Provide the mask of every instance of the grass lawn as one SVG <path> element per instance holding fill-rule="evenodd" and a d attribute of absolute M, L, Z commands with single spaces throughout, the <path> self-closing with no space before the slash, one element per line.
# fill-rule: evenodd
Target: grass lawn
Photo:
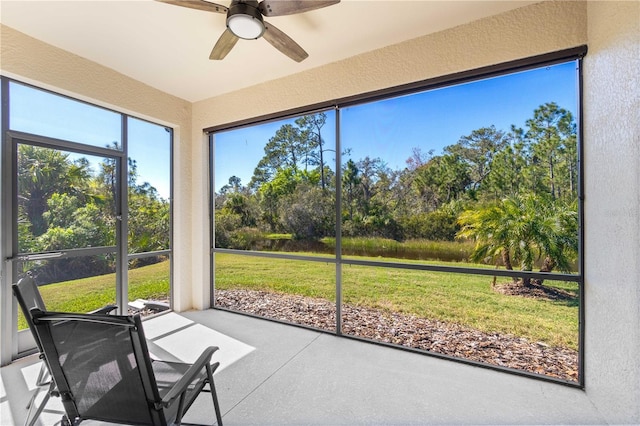
<path fill-rule="evenodd" d="M 348 304 L 365 306 L 457 323 L 487 332 L 507 333 L 555 346 L 561 346 L 578 349 L 578 310 L 577 301 L 548 301 L 499 294 L 491 289 L 492 277 L 471 275 L 345 265 L 342 269 L 343 275 L 343 301 Z M 221 289 L 247 289 L 272 291 L 335 300 L 335 268 L 333 264 L 243 256 L 228 254 L 216 254 L 216 288 Z M 577 292 L 577 283 L 548 283 L 567 290 Z M 478 266 L 456 262 L 455 266 Z M 370 260 L 392 260 L 376 258 Z"/>
<path fill-rule="evenodd" d="M 39 287 L 41 293 L 48 310 L 66 312 L 87 312 L 116 302 L 115 287 L 115 273 L 53 284 Z M 129 271 L 129 300 L 134 300 L 139 298 L 164 300 L 169 299 L 169 261 L 163 262 L 139 268 Z M 27 327 L 25 319 L 20 312 L 18 320 L 18 329 L 22 329 Z"/>
<path fill-rule="evenodd" d="M 359 305 L 457 323 L 487 332 L 507 333 L 555 346 L 561 346 L 578 349 L 578 301 L 550 301 L 498 294 L 490 288 L 493 277 L 347 265 L 342 265 L 343 301 L 348 304 Z M 254 257 L 217 253 L 216 258 L 216 288 L 221 289 L 240 289 L 262 290 L 335 300 L 335 264 L 326 263 Z M 115 274 L 101 276 L 48 285 L 40 288 L 49 310 L 84 312 L 115 302 Z M 169 292 L 169 261 L 130 270 L 129 299 L 167 299 Z M 546 283 L 577 293 L 577 283 Z M 455 266 L 478 266 L 456 262 Z M 24 319 L 20 317 L 20 328 L 25 328 Z M 392 259 L 370 258 L 378 261 Z"/>

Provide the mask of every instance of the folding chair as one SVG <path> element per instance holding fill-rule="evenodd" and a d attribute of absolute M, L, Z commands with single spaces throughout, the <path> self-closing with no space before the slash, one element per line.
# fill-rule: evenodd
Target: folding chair
<path fill-rule="evenodd" d="M 87 419 L 124 424 L 166 425 L 179 423 L 200 392 L 211 392 L 217 425 L 222 426 L 222 421 L 213 379 L 213 373 L 220 363 L 210 364 L 212 355 L 219 348 L 212 346 L 205 349 L 194 364 L 158 361 L 150 358 L 140 316 L 95 315 L 46 312 L 34 308 L 31 313 L 53 378 L 56 383 L 66 413 L 62 424 L 75 425 Z"/>
<path fill-rule="evenodd" d="M 50 397 L 55 391 L 55 384 L 51 379 L 40 341 L 33 323 L 30 312 L 31 309 L 36 308 L 43 311 L 46 310 L 44 301 L 34 280 L 30 276 L 26 276 L 19 280 L 17 284 L 12 285 L 12 289 L 29 327 L 36 343 L 42 363 L 41 368 L 36 381 L 36 388 L 33 393 L 27 406 L 28 411 L 25 421 L 25 426 L 32 426 L 40 415 L 47 403 Z M 109 305 L 92 312 L 92 314 L 106 314 L 116 309 L 116 305 Z M 39 394 L 45 387 L 49 387 L 43 399 L 32 414 L 36 399 Z"/>

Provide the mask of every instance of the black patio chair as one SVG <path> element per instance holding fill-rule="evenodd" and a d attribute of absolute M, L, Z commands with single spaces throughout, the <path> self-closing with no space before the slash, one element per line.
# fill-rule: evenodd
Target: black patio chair
<path fill-rule="evenodd" d="M 212 374 L 220 366 L 218 362 L 211 364 L 211 357 L 218 348 L 213 346 L 206 348 L 194 364 L 158 361 L 150 358 L 140 316 L 97 315 L 45 312 L 34 308 L 31 313 L 53 378 L 56 383 L 66 413 L 62 424 L 75 425 L 88 419 L 113 423 L 155 425 L 180 424 L 183 415 L 202 391 L 211 392 L 217 424 L 221 426 L 222 421 Z"/>
<path fill-rule="evenodd" d="M 40 371 L 36 380 L 36 388 L 33 392 L 27 406 L 28 411 L 25 421 L 25 426 L 33 426 L 39 416 L 46 405 L 51 395 L 55 393 L 55 384 L 51 379 L 43 352 L 41 343 L 33 323 L 30 312 L 31 309 L 36 308 L 45 311 L 46 307 L 37 285 L 31 276 L 26 276 L 11 287 L 34 338 L 42 363 Z M 114 305 L 108 305 L 91 312 L 93 314 L 107 314 L 118 308 Z M 36 399 L 40 392 L 46 388 L 48 389 L 43 399 L 33 412 Z"/>

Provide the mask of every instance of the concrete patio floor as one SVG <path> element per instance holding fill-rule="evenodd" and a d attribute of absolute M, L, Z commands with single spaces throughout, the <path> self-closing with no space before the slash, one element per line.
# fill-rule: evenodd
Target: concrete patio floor
<path fill-rule="evenodd" d="M 192 362 L 207 345 L 220 346 L 213 359 L 222 363 L 215 376 L 224 425 L 353 425 L 526 424 L 605 424 L 603 417 L 599 414 L 584 391 L 561 385 L 449 361 L 223 311 L 207 310 L 162 315 L 143 322 L 153 356 Z M 39 369 L 37 356 L 29 356 L 1 369 L 0 397 L 1 425 L 22 425 L 26 414 L 25 406 Z M 203 394 L 188 412 L 183 421 L 194 424 L 215 424 L 211 398 Z M 62 408 L 59 398 L 51 398 L 39 420 L 40 425 L 52 425 L 60 422 Z M 82 422 L 89 425 L 97 422 Z"/>

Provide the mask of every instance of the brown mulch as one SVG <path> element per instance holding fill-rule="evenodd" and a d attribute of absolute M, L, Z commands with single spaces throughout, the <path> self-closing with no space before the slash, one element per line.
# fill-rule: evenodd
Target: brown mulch
<path fill-rule="evenodd" d="M 130 306 L 128 308 L 128 315 L 140 314 L 142 317 L 146 317 L 167 311 L 167 308 L 156 306 L 146 306 L 141 309 L 137 309 Z M 160 302 L 160 304 L 164 304 L 169 306 L 170 302 L 168 299 L 163 299 L 161 300 L 156 300 L 156 302 Z"/>
<path fill-rule="evenodd" d="M 505 283 L 499 283 L 492 285 L 493 290 L 502 294 L 509 295 L 514 295 L 531 298 L 550 300 L 576 300 L 576 295 L 570 292 L 564 290 L 532 283 L 526 287 L 519 282 L 507 282 Z"/>
<path fill-rule="evenodd" d="M 572 349 L 550 346 L 541 342 L 531 342 L 526 339 L 507 334 L 488 333 L 456 324 L 364 307 L 343 304 L 343 334 L 414 348 L 436 353 L 558 378 L 570 381 L 578 381 L 578 352 Z M 335 331 L 336 311 L 334 303 L 327 300 L 261 291 L 239 290 L 217 290 L 216 295 L 216 306 L 288 322 L 305 325 L 329 331 Z"/>

